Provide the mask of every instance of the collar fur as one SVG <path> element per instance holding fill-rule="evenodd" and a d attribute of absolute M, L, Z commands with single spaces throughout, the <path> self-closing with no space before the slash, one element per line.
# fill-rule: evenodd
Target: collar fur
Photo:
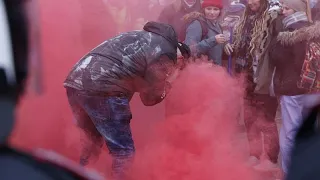
<path fill-rule="evenodd" d="M 313 25 L 296 30 L 292 32 L 280 32 L 278 36 L 277 35 L 277 39 L 281 44 L 286 45 L 291 45 L 295 43 L 305 41 L 309 41 L 315 39 L 320 38 L 320 22 L 315 22 Z"/>

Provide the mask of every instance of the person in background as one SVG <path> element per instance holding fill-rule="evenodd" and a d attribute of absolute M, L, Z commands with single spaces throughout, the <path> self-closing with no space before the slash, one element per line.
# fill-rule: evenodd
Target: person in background
<path fill-rule="evenodd" d="M 131 29 L 126 29 L 126 31 L 137 30 L 142 30 L 144 25 L 149 21 L 156 21 L 160 12 L 161 8 L 161 6 L 159 6 L 159 3 L 149 0 L 130 0 L 132 1 L 128 1 L 127 6 L 130 10 L 131 19 L 132 27 Z"/>
<path fill-rule="evenodd" d="M 270 66 L 268 53 L 271 40 L 274 38 L 277 31 L 276 25 L 278 14 L 276 11 L 269 11 L 269 4 L 268 0 L 249 0 L 245 10 L 244 14 L 235 30 L 233 45 L 233 49 L 228 43 L 225 47 L 225 51 L 229 56 L 234 50 L 235 68 L 236 73 L 246 73 L 246 78 L 247 86 L 246 88 L 245 103 L 249 105 L 244 109 L 244 121 L 246 128 L 250 151 L 250 156 L 248 164 L 254 166 L 254 169 L 268 171 L 277 168 L 279 149 L 279 141 L 277 127 L 275 119 L 278 103 L 276 98 L 269 95 L 269 88 L 272 74 L 272 70 Z"/>
<path fill-rule="evenodd" d="M 82 137 L 83 146 L 80 159 L 80 165 L 87 165 L 91 157 L 98 156 L 100 152 L 103 142 L 105 142 L 113 159 L 112 166 L 112 173 L 115 179 L 122 179 L 124 175 L 124 171 L 134 155 L 135 148 L 130 126 L 132 116 L 129 103 L 132 97 L 136 92 L 140 94 L 141 101 L 147 106 L 152 106 L 161 102 L 170 91 L 172 78 L 177 70 L 181 68 L 181 64 L 177 62 L 177 48 L 185 58 L 189 58 L 190 52 L 188 46 L 178 42 L 177 36 L 172 26 L 165 24 L 153 22 L 149 22 L 144 26 L 144 30 L 127 32 L 106 41 L 95 48 L 83 57 L 72 69 L 65 80 L 64 85 L 71 109 L 77 121 L 79 128 L 83 130 L 86 137 Z"/>
<path fill-rule="evenodd" d="M 174 27 L 175 30 L 178 34 L 179 39 L 181 41 L 180 37 L 179 33 L 182 32 L 184 25 L 183 17 L 190 12 L 199 11 L 201 7 L 200 0 L 174 0 L 174 2 L 164 8 L 161 12 L 157 20 L 159 22 L 169 24 Z"/>
<path fill-rule="evenodd" d="M 312 21 L 319 21 L 320 19 L 320 1 L 316 0 L 310 0 L 310 4 L 311 12 Z"/>
<path fill-rule="evenodd" d="M 122 0 L 117 4 L 114 3 L 115 0 L 104 0 L 94 1 L 80 0 L 79 3 L 81 6 L 82 13 L 81 14 L 81 35 L 84 52 L 88 52 L 90 50 L 98 44 L 103 42 L 106 39 L 110 38 L 114 36 L 119 32 L 117 23 L 115 21 L 111 11 L 108 10 L 112 8 L 117 10 L 115 11 L 120 14 L 126 10 L 118 10 L 125 8 L 121 8 L 126 4 Z M 119 21 L 124 17 L 119 16 Z"/>
<path fill-rule="evenodd" d="M 285 174 L 287 175 L 291 157 L 291 152 L 295 142 L 295 137 L 303 121 L 308 115 L 311 112 L 312 108 L 320 103 L 319 85 L 319 78 L 317 73 L 320 69 L 313 64 L 317 64 L 320 58 L 320 54 L 318 52 L 320 48 L 318 41 L 320 37 L 319 25 L 318 23 L 315 25 L 311 26 L 307 14 L 307 5 L 305 1 L 301 0 L 282 0 L 282 7 L 285 18 L 283 19 L 284 31 L 279 34 L 276 41 L 270 49 L 270 57 L 275 68 L 272 83 L 274 93 L 280 97 L 280 101 L 282 118 L 282 125 L 280 131 L 280 146 L 282 162 L 282 168 Z M 298 31 L 294 33 L 290 35 L 292 31 Z M 289 58 L 291 62 L 287 62 Z"/>
<path fill-rule="evenodd" d="M 190 47 L 191 51 L 194 56 L 207 55 L 209 60 L 218 65 L 222 65 L 222 56 L 224 45 L 228 39 L 223 35 L 223 30 L 219 23 L 219 17 L 221 16 L 222 12 L 223 5 L 221 0 L 204 0 L 202 4 L 202 8 L 201 13 L 195 13 L 193 12 L 185 16 L 185 20 L 188 25 L 186 29 L 186 34 L 184 42 Z"/>
<path fill-rule="evenodd" d="M 84 47 L 84 51 L 88 52 L 98 44 L 102 43 L 106 39 L 116 36 L 123 32 L 135 30 L 139 29 L 141 30 L 143 26 L 141 25 L 146 23 L 146 16 L 148 11 L 135 10 L 137 9 L 134 4 L 134 1 L 124 0 L 100 0 L 96 1 L 80 0 L 80 4 L 82 9 L 81 17 L 81 31 L 82 43 Z M 147 4 L 140 4 L 141 8 Z"/>
<path fill-rule="evenodd" d="M 227 36 L 225 37 L 229 37 L 229 41 L 234 38 L 232 37 L 234 29 L 237 25 L 238 25 L 246 7 L 245 5 L 236 1 L 232 1 L 231 3 L 227 5 L 227 8 L 225 8 L 225 11 L 222 18 L 221 25 L 223 30 L 223 34 Z M 228 69 L 228 70 L 232 71 L 232 62 L 231 64 L 228 62 L 230 57 L 225 53 L 223 53 L 222 60 L 222 65 Z"/>

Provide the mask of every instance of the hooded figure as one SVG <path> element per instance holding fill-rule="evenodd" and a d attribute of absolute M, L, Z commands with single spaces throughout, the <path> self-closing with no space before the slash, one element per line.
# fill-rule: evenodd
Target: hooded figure
<path fill-rule="evenodd" d="M 291 153 L 295 143 L 295 137 L 299 129 L 306 117 L 311 111 L 314 106 L 320 103 L 320 87 L 319 89 L 320 82 L 319 65 L 320 56 L 319 52 L 320 46 L 319 42 L 320 34 L 319 27 L 320 29 L 319 21 L 312 25 L 308 20 L 307 13 L 307 5 L 305 1 L 301 0 L 283 0 L 283 5 L 282 7 L 285 18 L 283 19 L 284 31 L 279 33 L 277 37 L 277 41 L 272 47 L 270 51 L 271 62 L 275 67 L 273 75 L 272 84 L 273 90 L 276 95 L 280 96 L 280 100 L 282 120 L 282 125 L 280 131 L 280 146 L 282 161 L 282 166 L 284 173 L 288 173 L 288 169 L 291 163 Z M 289 58 L 291 62 L 287 62 Z"/>
<path fill-rule="evenodd" d="M 143 103 L 147 106 L 152 106 L 159 103 L 165 98 L 171 87 L 170 82 L 171 76 L 179 66 L 177 62 L 177 47 L 187 59 L 190 53 L 188 47 L 182 44 L 178 43 L 177 36 L 174 30 L 170 25 L 153 22 L 149 22 L 144 26 L 144 30 L 124 33 L 101 44 L 84 56 L 73 68 L 67 77 L 64 83 L 70 105 L 79 127 L 84 130 L 86 136 L 89 140 L 83 149 L 80 159 L 81 165 L 87 165 L 90 155 L 98 155 L 104 139 L 113 158 L 113 172 L 116 179 L 120 177 L 123 173 L 123 168 L 126 163 L 133 155 L 135 150 L 130 127 L 131 113 L 129 103 L 134 93 L 138 92 Z"/>

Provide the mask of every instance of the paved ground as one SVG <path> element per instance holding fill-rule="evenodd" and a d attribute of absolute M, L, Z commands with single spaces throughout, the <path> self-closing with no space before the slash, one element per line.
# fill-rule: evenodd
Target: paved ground
<path fill-rule="evenodd" d="M 280 164 L 279 165 L 279 169 L 275 169 L 274 171 L 270 172 L 257 172 L 258 176 L 259 174 L 259 179 L 256 180 L 276 180 L 281 179 L 281 175 Z M 245 131 L 245 127 L 243 123 L 244 122 L 240 122 L 240 133 L 238 137 L 239 137 L 241 142 L 239 143 L 246 145 L 244 146 L 248 146 L 245 148 L 249 148 L 248 145 L 247 137 Z M 281 116 L 280 109 L 278 109 L 277 114 L 275 118 L 275 122 L 276 121 L 278 126 L 278 130 L 280 129 L 281 123 Z"/>

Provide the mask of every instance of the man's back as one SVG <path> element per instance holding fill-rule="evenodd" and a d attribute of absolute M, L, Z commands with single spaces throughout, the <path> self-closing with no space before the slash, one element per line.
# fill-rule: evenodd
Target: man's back
<path fill-rule="evenodd" d="M 66 86 L 90 92 L 101 93 L 113 91 L 117 91 L 131 93 L 137 92 L 137 87 L 143 80 L 147 66 L 159 59 L 161 55 L 170 53 L 175 54 L 176 50 L 167 40 L 160 35 L 154 33 L 143 31 L 134 31 L 132 32 L 124 33 L 103 43 L 94 49 L 85 56 L 74 66 L 65 83 Z"/>

